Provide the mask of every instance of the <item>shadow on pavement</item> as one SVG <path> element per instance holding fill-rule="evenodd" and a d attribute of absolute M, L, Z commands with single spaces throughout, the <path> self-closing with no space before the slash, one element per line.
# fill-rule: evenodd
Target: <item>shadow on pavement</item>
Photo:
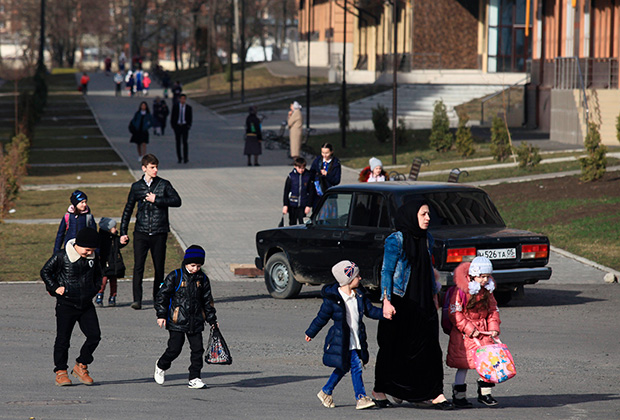
<path fill-rule="evenodd" d="M 509 307 L 541 307 L 564 306 L 584 304 L 592 302 L 599 302 L 604 300 L 585 296 L 581 296 L 582 291 L 554 289 L 543 289 L 527 288 L 526 286 L 524 298 L 515 299 L 515 298 L 507 304 L 502 306 Z"/>
<path fill-rule="evenodd" d="M 620 396 L 616 394 L 603 394 L 567 394 L 545 395 L 532 395 L 504 396 L 499 399 L 500 404 L 498 408 L 502 407 L 506 408 L 510 407 L 521 408 L 551 408 L 584 403 L 606 401 L 615 401 L 620 399 Z"/>
<path fill-rule="evenodd" d="M 324 375 L 316 376 L 298 376 L 284 375 L 282 376 L 275 376 L 246 379 L 241 380 L 227 384 L 216 385 L 218 388 L 223 387 L 257 388 L 293 383 L 318 379 L 326 377 Z"/>

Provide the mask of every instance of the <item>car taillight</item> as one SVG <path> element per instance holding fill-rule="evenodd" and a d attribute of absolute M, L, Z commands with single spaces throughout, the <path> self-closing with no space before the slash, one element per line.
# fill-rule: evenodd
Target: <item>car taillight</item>
<path fill-rule="evenodd" d="M 476 254 L 476 248 L 453 248 L 447 250 L 447 263 L 457 263 L 471 261 L 475 258 Z"/>
<path fill-rule="evenodd" d="M 548 254 L 548 245 L 544 244 L 539 244 L 537 245 L 522 245 L 521 250 L 521 259 L 528 259 L 547 258 Z"/>

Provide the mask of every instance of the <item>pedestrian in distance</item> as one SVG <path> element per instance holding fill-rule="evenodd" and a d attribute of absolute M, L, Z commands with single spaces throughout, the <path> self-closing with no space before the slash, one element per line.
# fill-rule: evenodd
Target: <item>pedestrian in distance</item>
<path fill-rule="evenodd" d="M 172 97 L 173 103 L 173 107 L 178 103 L 183 90 L 181 82 L 177 80 L 172 86 L 171 91 L 172 89 L 173 99 Z"/>
<path fill-rule="evenodd" d="M 171 125 L 175 133 L 176 150 L 178 161 L 178 163 L 188 163 L 188 136 L 193 120 L 193 116 L 192 107 L 186 103 L 187 99 L 186 94 L 181 94 L 178 103 L 173 105 L 171 116 Z"/>
<path fill-rule="evenodd" d="M 96 305 L 103 306 L 104 294 L 107 283 L 110 283 L 110 293 L 108 301 L 108 306 L 116 306 L 117 290 L 117 280 L 125 276 L 125 272 L 126 268 L 120 250 L 127 245 L 128 240 L 122 241 L 116 225 L 116 221 L 112 218 L 102 217 L 99 223 L 99 257 L 103 275 L 102 284 L 95 300 Z"/>
<path fill-rule="evenodd" d="M 466 377 L 468 369 L 475 369 L 474 354 L 479 345 L 489 345 L 494 344 L 493 338 L 500 334 L 500 319 L 496 301 L 493 295 L 495 283 L 492 277 L 493 267 L 491 261 L 487 257 L 478 256 L 471 262 L 461 263 L 454 271 L 454 282 L 457 289 L 450 295 L 449 315 L 452 326 L 450 337 L 446 362 L 448 366 L 457 369 L 453 386 L 453 402 L 456 408 L 469 408 L 473 405 L 466 399 Z M 498 404 L 497 400 L 492 396 L 491 389 L 495 384 L 479 378 L 477 382 L 478 388 L 478 401 L 487 406 L 494 406 Z"/>
<path fill-rule="evenodd" d="M 123 52 L 121 52 L 119 56 L 118 63 L 118 67 L 120 72 L 124 72 L 126 64 L 127 59 L 125 53 Z"/>
<path fill-rule="evenodd" d="M 132 184 L 122 216 L 120 233 L 122 241 L 129 241 L 128 233 L 129 225 L 134 209 L 137 203 L 136 221 L 134 229 L 133 247 L 134 253 L 134 263 L 132 284 L 133 288 L 133 299 L 132 308 L 138 310 L 142 308 L 142 283 L 144 272 L 144 266 L 148 252 L 150 249 L 155 271 L 152 296 L 155 297 L 164 277 L 167 235 L 170 230 L 168 210 L 171 207 L 180 207 L 182 203 L 181 198 L 168 180 L 158 177 L 158 160 L 153 154 L 147 154 L 142 159 L 142 169 L 144 174 L 141 179 Z"/>
<path fill-rule="evenodd" d="M 368 363 L 369 357 L 366 330 L 363 321 L 363 314 L 373 319 L 382 319 L 381 309 L 372 305 L 360 283 L 359 267 L 351 261 L 343 260 L 332 267 L 332 272 L 337 282 L 323 287 L 321 293 L 323 298 L 323 302 L 317 315 L 306 331 L 306 341 L 310 342 L 327 323 L 332 319 L 334 323 L 328 332 L 325 340 L 323 360 L 324 365 L 335 368 L 329 379 L 317 395 L 325 408 L 335 408 L 332 395 L 334 388 L 350 369 L 357 404 L 355 409 L 365 409 L 375 406 L 373 400 L 367 396 L 362 377 L 363 366 Z"/>
<path fill-rule="evenodd" d="M 141 161 L 143 156 L 146 155 L 147 149 L 147 145 L 149 142 L 149 131 L 153 124 L 153 119 L 149 109 L 148 104 L 144 101 L 142 101 L 138 109 L 129 124 L 129 130 L 131 134 L 130 142 L 136 144 L 138 156 L 138 161 Z"/>
<path fill-rule="evenodd" d="M 138 96 L 142 95 L 143 91 L 143 81 L 144 73 L 140 67 L 135 71 L 135 84 L 134 89 Z"/>
<path fill-rule="evenodd" d="M 81 91 L 83 95 L 87 95 L 88 87 L 89 81 L 90 83 L 90 78 L 86 72 L 83 72 L 83 74 L 80 80 L 80 83 Z"/>
<path fill-rule="evenodd" d="M 106 76 L 108 76 L 111 74 L 112 62 L 112 61 L 111 57 L 106 57 L 104 60 L 104 67 Z"/>
<path fill-rule="evenodd" d="M 56 298 L 55 312 L 56 316 L 56 335 L 53 352 L 55 379 L 55 384 L 59 386 L 65 386 L 73 384 L 68 376 L 68 357 L 72 332 L 77 322 L 86 339 L 82 346 L 71 374 L 85 385 L 92 385 L 94 381 L 89 374 L 88 366 L 94 361 L 93 354 L 101 339 L 101 332 L 97 315 L 92 300 L 100 288 L 102 280 L 101 268 L 96 257 L 95 252 L 99 245 L 99 236 L 96 230 L 88 227 L 79 231 L 76 238 L 69 241 L 64 249 L 55 254 L 48 260 L 40 271 L 40 275 L 49 294 Z"/>
<path fill-rule="evenodd" d="M 300 156 L 301 152 L 303 117 L 301 112 L 302 106 L 296 101 L 290 104 L 290 109 L 288 113 L 287 123 L 289 130 L 290 151 L 290 155 L 293 159 Z"/>
<path fill-rule="evenodd" d="M 128 91 L 128 96 L 132 96 L 133 98 L 134 94 L 135 78 L 133 72 L 130 70 L 127 74 L 125 79 L 126 87 Z"/>
<path fill-rule="evenodd" d="M 161 135 L 161 100 L 159 96 L 158 96 L 154 99 L 152 107 L 153 111 L 153 126 L 154 130 L 153 133 L 158 136 Z"/>
<path fill-rule="evenodd" d="M 294 159 L 294 167 L 287 177 L 285 184 L 283 198 L 283 208 L 282 212 L 289 215 L 289 225 L 303 224 L 303 220 L 310 212 L 313 199 L 314 188 L 310 180 L 310 175 L 306 168 L 306 162 L 304 158 L 298 157 Z"/>
<path fill-rule="evenodd" d="M 161 81 L 163 89 L 163 96 L 164 98 L 168 98 L 170 86 L 171 79 L 169 73 L 165 70 L 162 77 L 162 81 Z"/>
<path fill-rule="evenodd" d="M 330 143 L 324 143 L 321 147 L 321 156 L 317 157 L 313 162 L 310 169 L 311 180 L 314 184 L 316 192 L 316 197 L 314 205 L 318 204 L 318 201 L 323 194 L 331 187 L 339 184 L 341 180 L 341 165 L 339 159 L 334 156 L 333 147 Z"/>
<path fill-rule="evenodd" d="M 250 106 L 248 115 L 245 124 L 245 140 L 244 153 L 247 157 L 247 166 L 252 166 L 251 160 L 251 156 L 254 156 L 254 166 L 260 166 L 258 162 L 258 157 L 262 152 L 261 141 L 262 143 L 262 131 L 261 122 L 257 115 L 257 108 L 254 106 Z"/>
<path fill-rule="evenodd" d="M 209 278 L 201 269 L 205 261 L 205 252 L 203 248 L 197 245 L 191 245 L 185 252 L 181 268 L 174 270 L 167 275 L 158 291 L 155 302 L 155 308 L 157 316 L 157 323 L 161 329 L 165 327 L 169 333 L 168 345 L 165 351 L 155 363 L 154 380 L 161 385 L 165 382 L 165 372 L 171 367 L 171 363 L 180 355 L 186 336 L 190 346 L 189 389 L 196 389 L 208 388 L 201 378 L 204 350 L 202 334 L 205 322 L 212 326 L 217 325 L 216 311 L 213 300 Z"/>
<path fill-rule="evenodd" d="M 65 214 L 60 222 L 55 241 L 53 252 L 54 254 L 60 251 L 66 244 L 69 240 L 75 238 L 78 232 L 85 227 L 96 229 L 96 223 L 88 205 L 88 198 L 86 194 L 79 190 L 75 190 L 70 197 L 70 204 Z"/>
<path fill-rule="evenodd" d="M 398 403 L 404 400 L 415 403 L 424 403 L 441 410 L 451 410 L 455 407 L 443 395 L 443 368 L 442 353 L 439 341 L 438 294 L 442 287 L 436 282 L 432 261 L 433 237 L 427 230 L 430 223 L 430 206 L 425 200 L 411 200 L 398 209 L 395 218 L 396 231 L 385 239 L 383 263 L 381 274 L 381 297 L 384 319 L 379 322 L 377 337 L 379 348 L 375 370 L 375 386 L 372 394 L 380 407 L 392 406 L 387 398 L 388 394 Z"/>
<path fill-rule="evenodd" d="M 115 75 L 113 80 L 115 84 L 115 96 L 117 97 L 122 96 L 122 84 L 124 80 L 124 79 L 120 71 L 115 74 Z"/>
<path fill-rule="evenodd" d="M 148 72 L 144 72 L 143 81 L 142 80 L 143 88 L 143 92 L 144 96 L 148 96 L 148 94 L 152 80 L 151 79 Z"/>

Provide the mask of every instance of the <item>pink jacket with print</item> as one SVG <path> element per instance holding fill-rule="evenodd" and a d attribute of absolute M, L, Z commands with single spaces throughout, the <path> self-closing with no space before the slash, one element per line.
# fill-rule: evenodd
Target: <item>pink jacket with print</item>
<path fill-rule="evenodd" d="M 487 310 L 476 307 L 472 310 L 466 309 L 459 293 L 452 293 L 450 305 L 450 318 L 453 326 L 450 336 L 446 363 L 449 367 L 463 369 L 475 369 L 473 354 L 478 345 L 471 336 L 475 331 L 490 331 L 494 330 L 500 332 L 500 320 L 496 301 L 493 295 L 489 295 L 489 306 Z M 468 274 L 470 263 L 462 263 L 455 269 L 454 276 L 455 285 L 465 293 L 468 302 L 472 299 L 480 299 L 485 288 L 475 295 L 470 295 L 468 285 L 469 281 Z M 488 336 L 482 335 L 477 338 L 482 345 L 493 344 L 493 340 Z"/>

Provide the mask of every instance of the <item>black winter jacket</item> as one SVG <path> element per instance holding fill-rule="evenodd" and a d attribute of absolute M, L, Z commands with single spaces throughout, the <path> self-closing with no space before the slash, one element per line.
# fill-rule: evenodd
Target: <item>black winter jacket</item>
<path fill-rule="evenodd" d="M 115 277 L 120 278 L 124 277 L 126 268 L 120 250 L 128 244 L 120 244 L 120 237 L 118 233 L 114 234 L 100 228 L 99 233 L 100 240 L 99 255 L 103 275 L 107 277 Z"/>
<path fill-rule="evenodd" d="M 166 233 L 170 231 L 169 224 L 168 207 L 180 207 L 182 202 L 180 197 L 169 181 L 158 177 L 153 178 L 151 185 L 147 185 L 143 178 L 132 184 L 122 216 L 120 232 L 121 235 L 126 235 L 134 208 L 137 202 L 138 208 L 136 215 L 135 232 L 139 232 L 147 234 L 153 234 Z M 150 192 L 154 193 L 156 197 L 154 204 L 146 201 L 146 195 Z"/>
<path fill-rule="evenodd" d="M 93 253 L 92 258 L 84 258 L 79 256 L 73 246 L 75 241 L 70 239 L 65 249 L 53 255 L 46 263 L 40 272 L 41 277 L 45 285 L 47 290 L 51 295 L 56 297 L 59 303 L 72 306 L 81 309 L 93 304 L 92 300 L 99 290 L 102 282 L 102 273 L 98 260 Z M 56 289 L 65 286 L 65 291 L 63 295 L 56 294 Z"/>
<path fill-rule="evenodd" d="M 323 361 L 324 365 L 348 371 L 350 367 L 350 359 L 348 355 L 350 340 L 350 330 L 346 318 L 346 305 L 338 290 L 339 283 L 332 283 L 322 288 L 323 303 L 316 317 L 311 323 L 305 334 L 312 339 L 332 318 L 334 322 L 325 339 Z M 359 328 L 358 335 L 361 345 L 361 359 L 363 364 L 367 364 L 369 360 L 366 329 L 362 320 L 364 314 L 373 319 L 382 319 L 382 309 L 374 306 L 366 296 L 364 290 L 361 286 L 355 290 L 359 314 Z"/>
<path fill-rule="evenodd" d="M 193 274 L 188 273 L 184 267 L 170 272 L 160 287 L 155 300 L 155 308 L 158 319 L 166 319 L 166 326 L 167 330 L 189 333 L 195 333 L 203 331 L 205 321 L 212 325 L 217 322 L 216 313 L 209 280 L 205 273 L 201 271 Z"/>

